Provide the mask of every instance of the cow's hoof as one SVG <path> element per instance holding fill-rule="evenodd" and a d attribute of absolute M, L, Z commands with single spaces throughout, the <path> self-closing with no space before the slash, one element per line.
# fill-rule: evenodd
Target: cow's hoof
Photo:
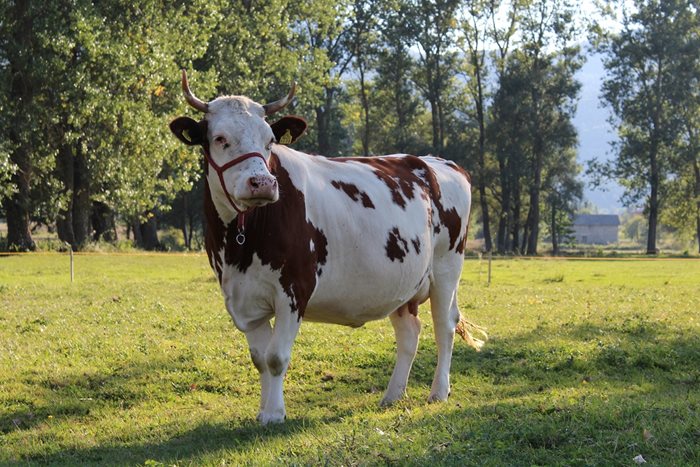
<path fill-rule="evenodd" d="M 260 412 L 257 417 L 257 421 L 261 423 L 264 426 L 270 424 L 275 424 L 282 423 L 286 420 L 286 415 L 284 411 L 275 411 L 271 412 Z"/>
<path fill-rule="evenodd" d="M 405 393 L 400 393 L 396 394 L 385 394 L 379 404 L 383 408 L 392 406 L 394 404 L 403 397 Z"/>
<path fill-rule="evenodd" d="M 386 408 L 391 406 L 395 403 L 397 399 L 384 397 L 380 402 L 379 405 L 382 408 Z"/>
<path fill-rule="evenodd" d="M 449 392 L 442 394 L 438 392 L 434 393 L 431 393 L 428 398 L 426 402 L 431 403 L 442 402 L 447 401 L 449 394 Z"/>

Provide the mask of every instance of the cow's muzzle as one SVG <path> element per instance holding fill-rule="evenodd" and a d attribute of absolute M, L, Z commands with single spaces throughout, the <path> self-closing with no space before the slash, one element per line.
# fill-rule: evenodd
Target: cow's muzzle
<path fill-rule="evenodd" d="M 247 181 L 246 188 L 250 196 L 243 198 L 238 198 L 241 200 L 252 206 L 261 206 L 278 200 L 278 186 L 276 178 L 274 176 L 266 174 L 260 174 L 250 177 Z"/>
<path fill-rule="evenodd" d="M 246 186 L 247 196 L 240 197 L 239 202 L 244 202 L 246 206 L 238 206 L 234 201 L 233 196 L 229 193 L 224 180 L 224 172 L 228 169 L 240 163 L 252 158 L 260 158 L 265 166 L 269 170 L 265 158 L 259 152 L 253 152 L 241 155 L 225 164 L 220 166 L 212 159 L 208 151 L 205 151 L 205 157 L 208 163 L 214 170 L 217 174 L 222 188 L 229 202 L 235 211 L 239 214 L 243 213 L 255 207 L 258 207 L 278 200 L 278 188 L 276 178 L 270 174 L 261 174 L 248 178 Z"/>

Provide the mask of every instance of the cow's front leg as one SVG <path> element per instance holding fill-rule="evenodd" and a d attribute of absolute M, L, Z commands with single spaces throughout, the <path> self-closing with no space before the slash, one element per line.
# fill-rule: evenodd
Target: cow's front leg
<path fill-rule="evenodd" d="M 286 416 L 283 392 L 283 383 L 290 359 L 292 346 L 300 325 L 296 312 L 292 312 L 288 306 L 278 308 L 275 314 L 275 322 L 272 337 L 265 353 L 265 362 L 269 375 L 267 396 L 263 408 L 258 417 L 259 421 L 264 425 L 270 423 L 279 423 L 284 421 Z"/>
<path fill-rule="evenodd" d="M 248 342 L 250 354 L 254 365 L 260 374 L 261 394 L 258 419 L 263 412 L 269 391 L 270 381 L 270 374 L 265 359 L 265 354 L 271 340 L 272 334 L 272 329 L 269 321 L 266 321 L 258 327 L 245 333 Z"/>

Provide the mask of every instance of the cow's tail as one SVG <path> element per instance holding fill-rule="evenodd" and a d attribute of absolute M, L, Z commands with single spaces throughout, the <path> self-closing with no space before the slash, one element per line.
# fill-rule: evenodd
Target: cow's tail
<path fill-rule="evenodd" d="M 460 315 L 459 321 L 456 327 L 455 332 L 465 340 L 469 346 L 473 347 L 476 351 L 480 351 L 486 340 L 488 340 L 488 336 L 484 328 L 469 321 Z M 483 339 L 476 338 L 474 335 L 481 337 Z"/>

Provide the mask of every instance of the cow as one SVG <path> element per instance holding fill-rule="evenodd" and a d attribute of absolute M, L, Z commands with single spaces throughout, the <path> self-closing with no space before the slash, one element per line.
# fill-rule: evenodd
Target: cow
<path fill-rule="evenodd" d="M 205 244 L 210 264 L 218 279 L 227 310 L 237 328 L 245 334 L 253 363 L 260 374 L 261 392 L 258 420 L 263 424 L 283 422 L 286 416 L 282 384 L 290 361 L 292 346 L 303 320 L 356 327 L 388 316 L 395 332 L 398 358 L 380 405 L 387 406 L 404 396 L 421 329 L 417 307 L 429 298 L 437 345 L 438 359 L 428 401 L 446 401 L 450 390 L 449 376 L 455 332 L 477 350 L 484 343 L 469 332 L 484 330 L 461 317 L 457 302 L 457 289 L 462 269 L 471 200 L 470 175 L 453 162 L 432 156 L 392 155 L 377 157 L 330 158 L 303 153 L 287 147 L 305 133 L 306 123 L 301 117 L 287 116 L 270 124 L 265 119 L 288 105 L 295 95 L 295 83 L 285 98 L 263 105 L 243 96 L 222 96 L 205 103 L 191 92 L 186 73 L 182 69 L 182 89 L 187 103 L 205 116 L 200 122 L 185 116 L 174 119 L 169 128 L 186 145 L 201 146 L 207 166 L 204 205 L 206 225 Z"/>

